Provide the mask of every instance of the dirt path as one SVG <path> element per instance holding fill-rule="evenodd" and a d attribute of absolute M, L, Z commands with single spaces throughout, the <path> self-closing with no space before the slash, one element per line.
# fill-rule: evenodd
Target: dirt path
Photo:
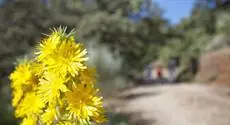
<path fill-rule="evenodd" d="M 118 99 L 112 103 L 114 111 L 130 115 L 130 125 L 230 125 L 230 88 L 223 87 L 211 86 L 196 84 L 180 84 L 178 85 L 152 86 L 139 87 L 125 91 L 120 93 Z"/>

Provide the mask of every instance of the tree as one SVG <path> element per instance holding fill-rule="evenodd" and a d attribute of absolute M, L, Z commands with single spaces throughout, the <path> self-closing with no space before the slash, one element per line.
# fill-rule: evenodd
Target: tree
<path fill-rule="evenodd" d="M 152 49 L 157 49 L 151 46 L 159 46 L 164 44 L 166 40 L 165 37 L 167 33 L 163 32 L 162 29 L 165 28 L 167 29 L 167 22 L 161 16 L 161 9 L 153 3 L 147 3 L 151 0 L 144 0 L 146 1 L 138 0 L 118 0 L 114 1 L 106 0 L 92 0 L 91 2 L 83 3 L 86 1 L 76 0 L 73 8 L 62 12 L 62 14 L 78 13 L 79 20 L 76 24 L 80 41 L 92 41 L 103 44 L 108 45 L 110 49 L 113 53 L 121 56 L 124 59 L 123 66 L 124 75 L 133 74 L 139 71 L 149 62 L 156 58 L 157 53 L 150 53 L 149 47 Z M 131 13 L 139 13 L 139 18 L 140 20 L 136 22 L 129 18 L 128 18 Z M 148 16 L 141 16 L 143 9 L 143 4 L 147 4 L 145 12 L 148 12 Z M 146 55 L 149 55 L 153 58 L 146 58 Z M 71 3 L 66 2 L 66 6 Z M 150 7 L 149 4 L 154 4 Z M 86 10 L 83 8 L 89 8 Z"/>

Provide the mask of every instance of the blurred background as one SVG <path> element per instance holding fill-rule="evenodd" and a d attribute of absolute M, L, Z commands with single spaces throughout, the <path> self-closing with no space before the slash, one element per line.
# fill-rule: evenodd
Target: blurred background
<path fill-rule="evenodd" d="M 51 28 L 61 26 L 67 26 L 69 30 L 76 28 L 76 39 L 86 45 L 90 59 L 88 64 L 96 67 L 98 72 L 98 83 L 104 97 L 106 108 L 110 104 L 109 100 L 117 97 L 118 93 L 127 89 L 147 85 L 155 86 L 164 85 L 172 85 L 177 86 L 179 83 L 194 84 L 198 83 L 227 85 L 230 81 L 230 15 L 230 0 L 0 0 L 0 100 L 0 125 L 14 125 L 18 124 L 13 114 L 13 109 L 11 106 L 11 96 L 10 83 L 7 77 L 14 68 L 14 63 L 17 59 L 24 58 L 25 55 L 30 55 L 33 51 L 41 38 L 43 33 L 49 33 Z M 112 111 L 108 113 L 109 121 L 108 125 L 126 125 L 131 124 L 128 115 L 116 114 Z M 139 125 L 147 125 L 147 123 L 143 123 Z"/>

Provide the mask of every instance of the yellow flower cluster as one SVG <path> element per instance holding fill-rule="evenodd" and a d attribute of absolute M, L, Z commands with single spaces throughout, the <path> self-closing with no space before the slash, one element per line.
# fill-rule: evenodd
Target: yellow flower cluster
<path fill-rule="evenodd" d="M 86 65 L 87 57 L 87 53 L 82 44 L 76 43 L 72 31 L 69 35 L 65 33 L 66 29 L 61 28 L 53 30 L 52 34 L 43 39 L 37 48 L 36 57 L 30 60 L 26 60 L 20 63 L 16 68 L 14 72 L 10 74 L 11 86 L 13 90 L 13 97 L 12 104 L 15 109 L 15 116 L 22 119 L 21 125 L 53 125 L 51 124 L 60 125 L 90 125 L 94 123 L 101 123 L 107 120 L 104 115 L 104 109 L 102 105 L 102 97 L 97 94 L 99 90 L 95 87 L 96 79 L 96 72 L 94 68 L 91 68 Z"/>

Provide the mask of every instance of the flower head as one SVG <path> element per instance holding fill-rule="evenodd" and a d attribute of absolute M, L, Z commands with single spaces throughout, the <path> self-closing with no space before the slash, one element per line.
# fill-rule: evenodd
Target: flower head
<path fill-rule="evenodd" d="M 36 115 L 37 113 L 37 115 L 41 113 L 42 112 L 42 108 L 45 106 L 43 102 L 42 102 L 40 97 L 39 97 L 33 92 L 29 92 L 31 93 L 27 93 L 21 102 L 18 106 L 16 110 L 16 117 L 20 117 Z"/>
<path fill-rule="evenodd" d="M 86 57 L 85 57 L 87 52 L 85 48 L 84 50 L 83 47 L 81 44 L 76 44 L 74 41 L 70 40 L 66 40 L 66 41 L 62 43 L 58 49 L 56 50 L 54 55 L 50 56 L 51 57 L 44 62 L 47 66 L 47 69 L 52 70 L 55 72 L 57 72 L 63 76 L 65 76 L 68 74 L 72 75 L 70 76 L 75 76 L 79 74 L 80 71 L 85 69 L 87 68 L 85 62 L 86 62 L 88 58 Z"/>
<path fill-rule="evenodd" d="M 26 61 L 27 62 L 22 63 L 17 66 L 15 71 L 10 75 L 10 79 L 12 82 L 12 87 L 15 88 L 20 86 L 24 84 L 28 84 L 26 85 L 33 84 L 37 84 L 37 78 L 34 73 L 31 66 L 31 63 Z"/>
<path fill-rule="evenodd" d="M 56 104 L 55 103 L 60 97 L 61 92 L 67 92 L 68 90 L 65 84 L 63 84 L 67 81 L 66 80 L 65 78 L 58 75 L 53 72 L 45 72 L 43 78 L 42 77 L 39 81 L 41 82 L 39 83 L 40 85 L 38 88 L 38 93 L 44 103 L 50 102 L 48 103 L 50 104 L 54 104 L 52 103 Z"/>
<path fill-rule="evenodd" d="M 104 109 L 102 107 L 102 97 L 100 97 L 96 95 L 98 91 L 97 89 L 93 88 L 93 86 L 92 85 L 84 84 L 77 84 L 77 86 L 75 87 L 73 87 L 73 91 L 67 92 L 66 97 L 67 95 L 67 100 L 69 105 L 67 109 L 70 111 L 70 117 L 73 117 L 78 119 L 79 120 L 85 120 L 87 121 L 92 120 L 93 117 L 98 116 L 102 116 L 104 115 L 100 113 L 104 112 L 100 110 Z"/>
<path fill-rule="evenodd" d="M 38 50 L 38 52 L 36 54 L 38 55 L 37 58 L 38 61 L 42 61 L 47 58 L 51 55 L 53 54 L 54 50 L 56 50 L 61 41 L 59 40 L 61 40 L 61 36 L 60 32 L 56 31 L 54 32 L 47 38 L 42 40 L 42 41 L 37 48 Z"/>
<path fill-rule="evenodd" d="M 43 40 L 43 42 L 39 45 L 37 54 L 38 54 L 37 60 L 45 64 L 47 69 L 52 70 L 64 76 L 67 74 L 69 74 L 72 76 L 78 75 L 79 71 L 86 69 L 86 65 L 85 63 L 88 59 L 86 56 L 87 52 L 85 48 L 84 50 L 82 44 L 77 44 L 74 39 L 74 36 L 70 34 L 65 34 L 65 30 L 58 29 L 60 30 L 55 30 L 55 32 L 51 34 L 48 38 Z"/>

